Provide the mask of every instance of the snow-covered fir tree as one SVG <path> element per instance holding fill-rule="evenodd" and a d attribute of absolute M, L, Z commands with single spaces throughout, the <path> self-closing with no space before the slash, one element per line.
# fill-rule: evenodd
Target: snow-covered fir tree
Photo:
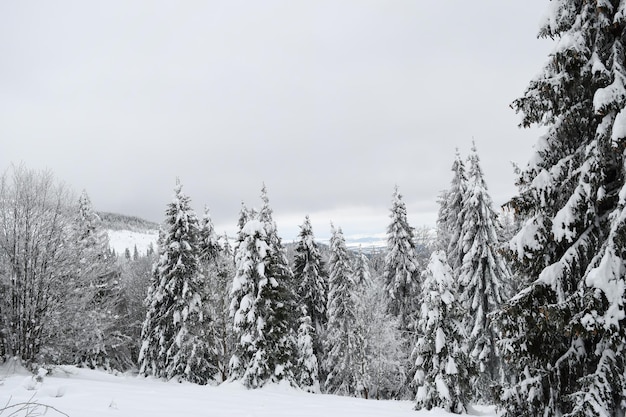
<path fill-rule="evenodd" d="M 499 381 L 500 363 L 495 344 L 495 334 L 488 316 L 492 312 L 496 311 L 507 298 L 506 291 L 509 285 L 510 273 L 502 255 L 501 228 L 488 191 L 475 145 L 473 145 L 468 161 L 468 177 L 466 193 L 460 216 L 463 220 L 463 224 L 457 226 L 461 231 L 460 235 L 464 256 L 459 274 L 460 300 L 467 314 L 465 322 L 468 337 L 470 358 L 477 368 L 478 374 L 477 380 L 472 384 L 478 397 L 491 402 L 491 385 Z"/>
<path fill-rule="evenodd" d="M 154 277 L 147 301 L 148 309 L 142 332 L 142 343 L 139 360 L 140 366 L 140 374 L 170 379 L 175 378 L 205 385 L 215 374 L 214 347 L 209 344 L 209 335 L 206 330 L 210 318 L 205 316 L 205 307 L 202 302 L 205 298 L 206 284 L 200 270 L 200 261 L 199 222 L 190 205 L 190 199 L 182 191 L 182 186 L 177 182 L 174 199 L 167 207 L 164 234 L 159 246 L 159 259 L 155 268 Z"/>
<path fill-rule="evenodd" d="M 232 254 L 228 246 L 226 250 L 222 245 L 228 245 L 227 237 L 224 237 L 222 243 L 216 233 L 209 210 L 205 207 L 205 212 L 200 222 L 200 250 L 201 270 L 205 278 L 207 300 L 205 300 L 206 308 L 206 314 L 212 319 L 205 329 L 215 349 L 215 364 L 218 370 L 217 380 L 224 381 L 228 378 L 229 370 L 229 363 L 234 348 L 232 322 L 229 317 L 230 303 L 230 290 L 234 274 L 234 268 Z"/>
<path fill-rule="evenodd" d="M 294 278 L 298 286 L 298 295 L 301 303 L 306 307 L 312 321 L 314 331 L 319 335 L 326 323 L 327 291 L 328 284 L 324 263 L 317 243 L 315 240 L 309 216 L 306 216 L 304 222 L 300 227 L 300 231 L 296 245 L 293 270 L 294 274 Z M 314 336 L 314 347 L 316 354 L 321 350 L 320 341 L 318 336 Z"/>
<path fill-rule="evenodd" d="M 392 200 L 391 221 L 387 229 L 387 254 L 385 258 L 384 277 L 386 288 L 389 295 L 389 311 L 394 315 L 399 317 L 401 328 L 407 330 L 410 315 L 417 307 L 415 303 L 415 296 L 418 291 L 418 278 L 419 272 L 412 227 L 408 224 L 406 206 L 396 186 Z"/>
<path fill-rule="evenodd" d="M 467 354 L 463 346 L 465 337 L 462 321 L 462 307 L 455 295 L 456 287 L 452 271 L 447 263 L 445 252 L 437 251 L 432 254 L 427 268 L 424 272 L 421 295 L 422 302 L 417 323 L 418 340 L 415 349 L 416 364 L 417 370 L 414 378 L 417 386 L 416 409 L 431 409 L 439 406 L 449 412 L 460 413 L 465 412 L 471 396 L 471 389 Z"/>
<path fill-rule="evenodd" d="M 543 71 L 531 81 L 523 97 L 514 102 L 514 108 L 523 114 L 522 125 L 539 124 L 548 130 L 539 140 L 533 156 L 518 178 L 519 195 L 510 204 L 526 221 L 511 243 L 515 271 L 530 285 L 506 303 L 496 318 L 501 332 L 501 345 L 512 378 L 501 394 L 499 405 L 505 416 L 621 416 L 626 411 L 624 346 L 626 341 L 624 314 L 626 227 L 626 175 L 624 151 L 626 144 L 626 75 L 624 51 L 624 35 L 626 28 L 626 2 L 614 0 L 587 1 L 550 1 L 549 11 L 538 35 L 556 40 L 556 45 Z"/>
<path fill-rule="evenodd" d="M 466 167 L 457 148 L 454 162 L 452 166 L 453 176 L 449 188 L 442 193 L 439 200 L 440 206 L 437 223 L 437 240 L 439 249 L 444 250 L 447 255 L 448 262 L 454 272 L 458 272 L 462 264 L 464 255 L 462 243 L 462 234 L 461 227 L 464 223 L 462 215 L 462 210 L 466 196 L 467 184 Z"/>
<path fill-rule="evenodd" d="M 349 395 L 358 395 L 357 388 L 356 372 L 357 362 L 355 356 L 359 347 L 359 340 L 356 323 L 355 286 L 353 279 L 353 271 L 344 238 L 341 228 L 336 229 L 332 225 L 330 245 L 330 256 L 328 264 L 329 276 L 328 313 L 328 322 L 325 341 L 326 346 L 325 351 L 326 355 L 324 366 L 327 375 L 324 386 L 326 392 L 334 394 Z"/>
<path fill-rule="evenodd" d="M 357 288 L 366 288 L 372 285 L 372 279 L 370 270 L 369 261 L 367 257 L 363 251 L 361 246 L 359 244 L 359 248 L 356 254 L 353 265 L 354 276 L 353 280 Z"/>
<path fill-rule="evenodd" d="M 356 388 L 356 392 L 365 398 L 369 397 L 372 384 L 372 373 L 370 367 L 372 360 L 370 342 L 368 338 L 368 332 L 372 324 L 366 321 L 367 312 L 373 307 L 365 304 L 366 296 L 369 290 L 372 286 L 372 282 L 368 258 L 363 252 L 360 245 L 353 262 L 353 267 L 352 282 L 354 286 L 353 297 L 355 297 L 355 311 L 354 338 L 355 342 L 354 349 L 354 364 Z"/>
<path fill-rule="evenodd" d="M 297 348 L 298 352 L 297 361 L 297 381 L 300 388 L 309 392 L 318 393 L 320 392 L 319 372 L 318 359 L 315 354 L 313 348 L 314 344 L 313 339 L 314 329 L 312 325 L 312 321 L 307 311 L 307 307 L 304 304 L 301 309 L 299 324 L 297 335 Z"/>
<path fill-rule="evenodd" d="M 214 261 L 219 255 L 222 249 L 212 221 L 209 208 L 205 206 L 204 213 L 199 225 L 199 235 L 200 255 L 203 260 L 207 262 Z"/>
<path fill-rule="evenodd" d="M 235 340 L 235 351 L 230 361 L 231 379 L 240 379 L 248 388 L 259 388 L 270 382 L 286 380 L 297 386 L 296 365 L 298 360 L 296 340 L 296 329 L 298 317 L 293 289 L 293 276 L 288 264 L 280 239 L 277 234 L 266 192 L 263 186 L 262 197 L 264 205 L 260 212 L 255 216 L 248 212 L 248 219 L 239 232 L 239 240 L 236 248 L 235 261 L 236 270 L 231 292 L 230 315 L 234 322 Z"/>

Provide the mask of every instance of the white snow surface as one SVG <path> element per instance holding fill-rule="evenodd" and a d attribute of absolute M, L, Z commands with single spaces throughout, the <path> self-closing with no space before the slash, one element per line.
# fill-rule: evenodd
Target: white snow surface
<path fill-rule="evenodd" d="M 126 375 L 115 376 L 101 371 L 64 366 L 55 370 L 33 389 L 29 390 L 24 387 L 24 379 L 29 377 L 26 372 L 9 373 L 0 367 L 0 409 L 6 405 L 32 401 L 51 406 L 73 417 L 97 417 L 102 416 L 131 417 L 169 417 L 176 416 L 195 417 L 279 417 L 283 416 L 316 417 L 446 417 L 457 416 L 440 409 L 425 411 L 413 411 L 414 403 L 410 401 L 382 401 L 308 393 L 281 384 L 267 386 L 263 389 L 249 390 L 236 382 L 222 384 L 218 386 L 201 386 L 189 383 L 167 382 L 155 379 Z M 492 407 L 477 407 L 471 411 L 473 415 L 496 416 Z M 61 415 L 50 408 L 45 416 L 56 417 Z"/>
<path fill-rule="evenodd" d="M 614 121 L 611 138 L 615 143 L 620 139 L 626 137 L 626 107 L 618 113 Z"/>
<path fill-rule="evenodd" d="M 106 230 L 109 241 L 109 246 L 116 251 L 117 256 L 124 256 L 125 249 L 128 248 L 132 255 L 135 246 L 135 244 L 140 255 L 145 255 L 151 243 L 155 251 L 157 251 L 157 243 L 159 232 L 156 230 L 142 232 L 138 232 L 127 230 Z"/>

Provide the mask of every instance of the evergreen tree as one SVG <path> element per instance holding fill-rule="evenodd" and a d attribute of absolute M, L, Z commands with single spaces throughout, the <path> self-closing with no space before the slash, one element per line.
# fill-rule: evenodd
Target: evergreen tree
<path fill-rule="evenodd" d="M 326 322 L 327 286 L 327 278 L 324 264 L 318 245 L 315 241 L 313 232 L 309 217 L 310 216 L 306 216 L 304 222 L 300 227 L 300 231 L 295 251 L 294 266 L 294 278 L 298 285 L 298 293 L 302 304 L 305 305 L 313 323 L 314 329 L 321 330 Z M 314 346 L 319 346 L 316 342 Z"/>
<path fill-rule="evenodd" d="M 547 133 L 540 138 L 532 158 L 518 179 L 519 194 L 510 204 L 526 221 L 511 243 L 512 256 L 517 272 L 529 285 L 509 301 L 496 316 L 501 333 L 501 350 L 505 352 L 511 381 L 503 390 L 499 405 L 506 416 L 547 416 L 622 415 L 626 412 L 623 350 L 625 338 L 624 314 L 625 264 L 626 176 L 623 150 L 626 144 L 626 75 L 623 40 L 626 27 L 626 3 L 614 0 L 591 2 L 561 0 L 552 2 L 549 13 L 539 32 L 540 37 L 557 38 L 558 42 L 541 74 L 532 80 L 523 97 L 514 102 L 514 108 L 523 114 L 522 125 L 540 124 L 547 127 Z"/>
<path fill-rule="evenodd" d="M 444 251 L 436 251 L 432 255 L 427 268 L 424 272 L 421 298 L 422 304 L 417 323 L 417 330 L 419 335 L 415 349 L 417 370 L 415 374 L 415 381 L 418 387 L 416 398 L 416 409 L 431 409 L 439 406 L 449 412 L 460 413 L 465 412 L 470 398 L 471 391 L 467 357 L 463 347 L 465 335 L 461 321 L 463 313 L 459 302 L 455 296 L 455 287 L 452 270 L 447 264 Z"/>
<path fill-rule="evenodd" d="M 356 388 L 356 392 L 361 394 L 365 398 L 369 398 L 372 381 L 372 373 L 370 365 L 372 361 L 371 352 L 372 348 L 370 345 L 371 340 L 368 337 L 371 324 L 365 320 L 372 306 L 364 304 L 367 298 L 368 292 L 372 285 L 368 259 L 367 259 L 360 246 L 353 263 L 353 269 L 352 282 L 354 286 L 353 296 L 355 299 L 354 348 L 353 346 L 354 360 L 354 368 Z"/>
<path fill-rule="evenodd" d="M 219 242 L 208 207 L 205 207 L 204 213 L 199 225 L 200 243 L 199 242 L 200 247 L 201 257 L 204 262 L 213 262 L 220 255 L 221 249 Z"/>
<path fill-rule="evenodd" d="M 320 392 L 320 387 L 318 371 L 318 360 L 314 353 L 313 345 L 314 347 L 313 338 L 314 330 L 311 319 L 308 313 L 306 306 L 301 307 L 301 316 L 297 336 L 298 361 L 296 366 L 298 376 L 297 380 L 299 387 L 309 392 L 317 393 Z"/>
<path fill-rule="evenodd" d="M 396 186 L 393 196 L 391 212 L 391 222 L 387 229 L 387 254 L 385 258 L 384 275 L 385 284 L 389 295 L 389 311 L 400 319 L 400 325 L 403 330 L 407 330 L 410 315 L 415 309 L 414 300 L 418 290 L 418 276 L 419 272 L 415 244 L 413 238 L 413 229 L 408 225 L 406 207 Z"/>
<path fill-rule="evenodd" d="M 496 311 L 506 298 L 506 289 L 511 276 L 501 254 L 500 236 L 502 232 L 497 215 L 492 206 L 476 149 L 474 144 L 468 162 L 469 168 L 466 195 L 460 215 L 464 222 L 460 227 L 461 234 L 462 251 L 465 255 L 460 270 L 459 282 L 461 291 L 461 301 L 467 314 L 465 322 L 469 345 L 470 357 L 477 367 L 479 378 L 473 385 L 477 396 L 491 402 L 490 387 L 494 382 L 498 382 L 500 369 L 499 358 L 495 348 L 495 335 L 488 317 L 490 313 Z"/>
<path fill-rule="evenodd" d="M 328 321 L 326 336 L 326 350 L 325 369 L 327 373 L 325 384 L 325 391 L 332 394 L 353 395 L 357 394 L 357 385 L 355 368 L 357 364 L 355 355 L 358 344 L 355 322 L 356 313 L 353 276 L 353 272 L 341 228 L 337 229 L 333 227 L 330 243 L 329 274 Z"/>
<path fill-rule="evenodd" d="M 464 223 L 462 209 L 466 198 L 467 184 L 466 168 L 457 148 L 454 162 L 452 166 L 453 176 L 449 189 L 443 192 L 440 198 L 440 206 L 437 223 L 437 227 L 438 242 L 440 249 L 446 251 L 448 262 L 454 272 L 458 272 L 463 262 L 464 253 L 462 243 L 462 234 L 461 227 Z"/>
<path fill-rule="evenodd" d="M 359 244 L 359 248 L 355 258 L 353 268 L 354 272 L 354 276 L 353 280 L 357 288 L 364 288 L 368 287 L 372 285 L 372 281 L 369 264 L 369 261 L 367 257 L 363 252 L 361 247 Z"/>
<path fill-rule="evenodd" d="M 233 320 L 236 340 L 234 353 L 230 362 L 231 378 L 241 379 L 248 388 L 263 387 L 266 383 L 286 380 L 295 385 L 297 384 L 294 368 L 297 362 L 296 329 L 297 311 L 295 307 L 295 296 L 292 290 L 293 280 L 280 239 L 277 234 L 266 192 L 263 186 L 262 197 L 264 205 L 261 211 L 255 216 L 247 215 L 248 219 L 241 229 L 235 257 L 236 270 L 231 292 L 230 316 Z"/>
<path fill-rule="evenodd" d="M 203 304 L 206 289 L 204 279 L 200 271 L 199 221 L 190 206 L 190 199 L 182 191 L 182 186 L 178 183 L 175 189 L 174 200 L 167 206 L 165 223 L 167 228 L 159 246 L 159 259 L 155 268 L 154 277 L 147 301 L 148 309 L 142 332 L 142 342 L 139 361 L 141 374 L 171 379 L 177 378 L 196 383 L 205 384 L 213 377 L 216 371 L 214 363 L 214 347 L 209 344 L 206 329 L 210 318 L 205 315 L 205 308 Z"/>
<path fill-rule="evenodd" d="M 230 358 L 234 348 L 232 322 L 229 317 L 230 299 L 230 289 L 234 274 L 234 267 L 231 252 L 223 249 L 215 230 L 209 210 L 205 206 L 205 211 L 200 223 L 200 241 L 199 246 L 200 250 L 201 270 L 206 279 L 206 314 L 212 318 L 210 325 L 205 329 L 209 335 L 211 342 L 215 347 L 215 364 L 218 370 L 218 381 L 224 381 L 228 378 Z"/>

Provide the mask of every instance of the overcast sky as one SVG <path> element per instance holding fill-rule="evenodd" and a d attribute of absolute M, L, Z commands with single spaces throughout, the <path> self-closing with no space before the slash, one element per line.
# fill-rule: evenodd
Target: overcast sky
<path fill-rule="evenodd" d="M 96 209 L 133 215 L 160 222 L 178 176 L 198 211 L 208 204 L 218 230 L 234 231 L 241 202 L 258 207 L 261 185 L 265 181 L 280 233 L 289 241 L 295 237 L 306 213 L 310 215 L 317 237 L 327 236 L 331 219 L 347 235 L 385 233 L 394 185 L 398 185 L 407 205 L 411 225 L 435 225 L 438 193 L 449 185 L 455 148 L 466 156 L 475 140 L 492 197 L 499 206 L 516 192 L 511 161 L 526 164 L 539 132 L 517 128 L 520 118 L 508 107 L 545 63 L 552 43 L 535 37 L 548 1 L 459 0 L 301 1 L 111 1 L 0 2 L 0 169 L 17 162 L 34 169 L 48 168 L 77 192 L 86 189 Z"/>

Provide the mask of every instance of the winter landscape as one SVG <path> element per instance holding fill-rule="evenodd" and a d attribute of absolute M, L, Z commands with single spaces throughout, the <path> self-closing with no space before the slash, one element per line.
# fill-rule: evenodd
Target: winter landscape
<path fill-rule="evenodd" d="M 383 67 L 402 79 L 406 42 L 376 43 L 370 31 L 395 40 L 419 39 L 412 22 L 427 10 L 405 2 L 300 6 L 272 2 L 272 12 L 249 4 L 253 12 L 218 2 L 174 8 L 158 5 L 151 15 L 127 13 L 118 21 L 116 9 L 50 9 L 32 14 L 20 6 L 0 5 L 0 50 L 17 59 L 0 72 L 1 107 L 13 116 L 0 119 L 0 131 L 10 156 L 23 143 L 7 136 L 38 138 L 38 121 L 60 135 L 76 135 L 81 117 L 62 118 L 78 109 L 73 101 L 99 106 L 110 97 L 94 78 L 126 95 L 94 119 L 85 106 L 85 120 L 101 123 L 110 116 L 137 134 L 155 134 L 155 140 L 142 149 L 152 163 L 135 164 L 132 177 L 118 177 L 119 193 L 97 187 L 76 193 L 72 181 L 99 184 L 115 171 L 95 168 L 108 157 L 122 171 L 130 148 L 100 155 L 63 149 L 63 157 L 88 161 L 65 182 L 52 170 L 29 166 L 29 160 L 9 161 L 0 179 L 0 416 L 399 416 L 622 417 L 626 414 L 626 321 L 626 1 L 551 0 L 540 22 L 538 37 L 552 43 L 543 65 L 511 105 L 523 128 L 539 127 L 530 158 L 514 168 L 516 192 L 497 204 L 491 194 L 482 156 L 494 159 L 493 149 L 469 139 L 461 149 L 420 161 L 406 160 L 410 114 L 392 112 L 366 107 L 336 116 L 322 111 L 351 90 L 351 101 L 379 102 L 373 93 L 363 101 L 359 93 L 380 88 L 379 79 L 400 98 L 403 90 L 378 72 L 362 85 L 331 95 L 318 70 L 319 91 L 305 93 L 294 86 L 310 75 L 299 65 L 333 50 L 335 42 L 351 46 L 324 63 L 337 62 L 352 55 L 348 80 L 379 66 L 381 59 L 368 60 L 371 50 L 389 59 Z M 355 144 L 337 132 L 366 133 L 388 127 L 374 142 L 375 153 L 398 156 L 389 165 L 350 165 L 351 157 L 337 170 L 301 169 L 313 141 L 290 139 L 292 117 L 305 118 L 320 136 L 332 124 L 331 149 L 353 149 Z M 92 21 L 63 20 L 92 40 L 115 30 L 92 30 L 112 18 L 137 48 L 125 49 L 124 44 L 90 44 L 72 32 L 67 51 L 90 51 L 89 60 L 72 53 L 46 54 L 45 40 L 1 18 L 7 13 L 34 30 L 50 16 L 67 20 L 71 11 L 94 12 Z M 176 120 L 177 109 L 197 111 L 189 92 L 205 89 L 219 95 L 217 84 L 186 84 L 173 74 L 196 75 L 194 63 L 232 87 L 252 80 L 274 82 L 291 98 L 274 107 L 279 90 L 267 95 L 249 85 L 220 97 L 225 107 L 236 100 L 237 105 L 204 124 L 196 113 Z M 154 208 L 139 197 L 159 195 L 155 171 L 171 173 L 168 163 L 155 164 L 150 155 L 158 155 L 186 174 L 171 177 L 170 199 L 163 199 L 157 221 L 98 206 L 90 196 L 132 205 L 149 215 Z M 233 32 L 208 46 L 220 59 L 199 62 L 197 29 L 219 27 L 216 36 L 227 32 L 216 15 L 261 31 Z M 238 51 L 252 59 L 272 50 L 271 75 L 285 63 L 294 66 L 281 77 L 254 78 L 249 63 L 238 60 Z M 435 196 L 405 197 L 404 168 L 424 169 L 419 188 L 428 191 L 443 181 Z M 199 137 L 220 133 L 226 140 L 203 140 L 190 150 L 185 139 L 158 141 L 161 128 Z M 198 179 L 208 174 L 215 210 L 194 206 Z M 376 229 L 380 216 L 365 201 L 386 188 L 384 230 Z M 242 199 L 224 227 L 225 200 L 239 189 Z M 437 106 L 436 98 L 461 92 L 445 89 L 455 81 L 449 78 L 421 111 Z M 433 224 L 414 223 L 420 208 L 435 206 Z M 50 95 L 59 79 L 72 69 L 68 90 Z M 146 72 L 152 59 L 184 53 L 192 51 Z M 122 134 L 109 123 L 100 124 L 100 139 Z M 440 3 L 446 22 L 465 17 Z M 127 99 L 138 106 L 124 116 L 115 109 Z M 255 197 L 232 185 L 255 181 Z M 512 9 L 491 3 L 502 23 Z M 135 74 L 134 82 L 110 81 L 114 74 Z M 336 215 L 321 228 L 313 216 Z M 358 166 L 363 187 L 349 182 Z M 314 123 L 306 108 L 319 99 Z M 156 76 L 144 92 L 135 82 Z M 161 97 L 153 103 L 139 100 L 145 93 Z M 281 228 L 298 217 L 295 233 Z M 275 206 L 272 185 L 262 174 L 279 184 Z M 241 159 L 227 157 L 244 143 Z M 178 124 L 162 123 L 164 109 Z M 263 48 L 248 50 L 247 46 L 264 38 Z M 299 161 L 286 170 L 285 154 Z M 28 62 L 50 62 L 50 71 Z M 287 32 L 311 43 L 291 42 Z M 117 57 L 109 68 L 105 49 Z M 269 125 L 276 139 L 262 139 Z M 456 45 L 449 38 L 435 50 Z M 2 31 L 21 37 L 7 42 Z M 27 149 L 35 161 L 39 147 Z M 338 18 L 351 11 L 355 21 Z M 165 94 L 172 85 L 180 94 Z M 203 164 L 190 163 L 200 154 Z"/>

